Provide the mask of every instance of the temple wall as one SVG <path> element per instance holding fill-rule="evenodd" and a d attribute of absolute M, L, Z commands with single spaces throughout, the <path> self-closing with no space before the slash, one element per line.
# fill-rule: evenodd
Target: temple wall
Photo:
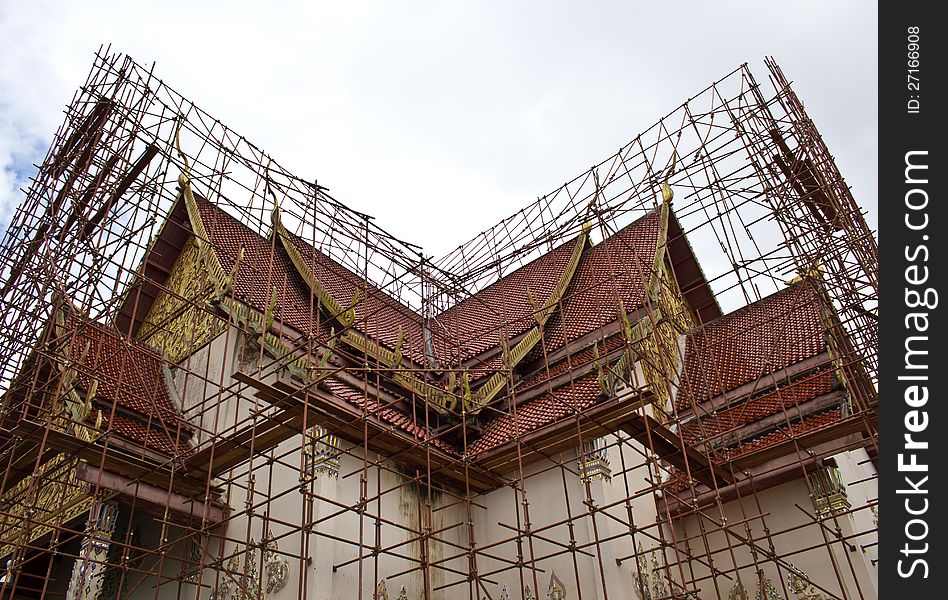
<path fill-rule="evenodd" d="M 264 455 L 257 456 L 230 472 L 224 498 L 237 514 L 215 534 L 226 538 L 223 555 L 225 567 L 238 552 L 237 562 L 228 566 L 245 569 L 247 548 L 251 539 L 257 545 L 256 573 L 264 572 L 266 554 L 258 547 L 266 534 L 277 539 L 279 560 L 285 560 L 288 573 L 284 587 L 264 594 L 268 598 L 295 597 L 302 590 L 308 598 L 330 600 L 356 598 L 360 576 L 360 539 L 362 546 L 362 598 L 371 598 L 376 589 L 366 582 L 385 580 L 389 596 L 394 600 L 404 585 L 410 599 L 421 595 L 425 584 L 421 569 L 402 574 L 418 566 L 423 554 L 419 542 L 404 543 L 416 535 L 410 531 L 426 526 L 447 543 L 429 541 L 427 562 L 437 563 L 465 551 L 468 533 L 462 526 L 439 531 L 447 523 L 467 522 L 463 504 L 450 494 L 435 493 L 432 498 L 431 522 L 427 523 L 427 489 L 408 482 L 400 465 L 386 460 L 382 469 L 369 464 L 363 473 L 363 450 L 341 441 L 337 475 L 324 470 L 312 475 L 301 487 L 300 474 L 309 468 L 302 435 L 295 435 Z M 241 333 L 233 328 L 193 354 L 173 379 L 186 413 L 195 424 L 219 434 L 247 418 L 263 404 L 229 375 L 239 368 L 252 373 L 256 359 Z M 457 576 L 435 567 L 429 570 L 431 589 L 456 580 Z M 364 477 L 367 513 L 360 518 L 356 512 L 342 508 L 358 505 Z M 468 562 L 465 556 L 442 563 L 446 568 L 466 573 Z M 202 581 L 211 589 L 221 586 L 214 569 L 206 569 Z M 434 598 L 451 598 L 456 586 L 435 593 Z M 391 553 L 372 557 L 373 547 L 391 548 Z M 317 522 L 311 532 L 299 532 L 300 523 Z M 301 562 L 282 553 L 306 556 Z M 370 463 L 379 460 L 374 453 L 367 458 Z M 271 382 L 277 378 L 272 374 L 263 380 Z M 263 576 L 261 585 L 265 588 L 268 578 Z"/>
<path fill-rule="evenodd" d="M 698 580 L 700 598 L 715 598 L 715 582 L 721 597 L 727 597 L 737 582 L 734 571 L 735 562 L 740 567 L 739 578 L 750 598 L 758 591 L 758 568 L 783 598 L 796 598 L 788 583 L 789 570 L 779 569 L 768 557 L 771 550 L 806 576 L 800 585 L 807 586 L 806 580 L 819 587 L 807 593 L 830 593 L 843 598 L 873 598 L 877 596 L 876 570 L 874 566 L 876 534 L 871 512 L 866 508 L 853 513 L 846 511 L 825 517 L 821 523 L 814 520 L 817 511 L 805 479 L 791 481 L 723 505 L 723 515 L 729 525 L 730 536 L 721 531 L 701 535 L 702 520 L 695 516 L 676 519 L 673 533 L 682 549 L 686 543 L 699 554 L 710 554 L 716 569 L 728 573 L 711 580 L 707 565 L 695 560 L 683 565 L 687 578 Z M 842 480 L 851 482 L 866 479 L 874 470 L 870 464 L 862 461 L 864 450 L 836 455 Z M 867 486 L 859 484 L 848 487 L 852 506 L 865 506 Z M 721 512 L 713 507 L 704 510 L 707 529 L 715 528 L 707 519 L 721 520 Z M 741 540 L 754 539 L 756 552 Z M 839 580 L 844 581 L 844 589 L 840 588 Z"/>

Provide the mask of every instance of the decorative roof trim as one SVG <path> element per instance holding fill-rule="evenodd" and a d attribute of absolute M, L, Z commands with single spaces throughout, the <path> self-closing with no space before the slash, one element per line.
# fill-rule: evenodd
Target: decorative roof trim
<path fill-rule="evenodd" d="M 215 292 L 218 297 L 223 296 L 230 287 L 232 283 L 229 276 L 225 275 L 219 259 L 210 241 L 209 235 L 200 215 L 196 199 L 191 188 L 189 176 L 183 171 L 178 177 L 179 185 L 184 201 L 188 218 L 199 250 L 199 260 L 205 264 L 210 278 L 215 286 Z"/>
<path fill-rule="evenodd" d="M 359 299 L 357 290 L 349 308 L 344 308 L 319 281 L 291 240 L 289 232 L 285 228 L 281 221 L 279 204 L 275 204 L 274 208 L 271 214 L 271 220 L 277 240 L 280 242 L 298 272 L 319 300 L 320 304 L 325 308 L 331 318 L 336 320 L 343 328 L 352 326 L 355 316 L 355 306 Z"/>
<path fill-rule="evenodd" d="M 536 324 L 512 349 L 508 349 L 502 335 L 500 341 L 503 353 L 504 369 L 496 372 L 469 397 L 465 394 L 464 405 L 465 413 L 476 414 L 499 393 L 505 388 L 508 378 L 508 372 L 523 360 L 542 338 L 541 331 L 558 306 L 576 271 L 583 251 L 588 241 L 591 224 L 588 222 L 583 224 L 582 230 L 575 243 L 569 260 L 560 279 L 541 308 L 535 314 Z"/>
<path fill-rule="evenodd" d="M 319 281 L 293 242 L 289 233 L 282 224 L 279 205 L 276 201 L 271 216 L 271 220 L 276 238 L 287 253 L 292 263 L 331 318 L 337 322 L 344 330 L 338 338 L 348 346 L 376 360 L 383 365 L 392 369 L 401 369 L 403 356 L 400 346 L 404 336 L 399 334 L 399 342 L 393 351 L 351 328 L 355 320 L 355 307 L 360 298 L 357 291 L 349 307 L 345 309 Z M 455 388 L 455 378 L 450 379 L 448 389 L 431 384 L 409 371 L 397 370 L 393 374 L 392 381 L 417 397 L 422 399 L 441 414 L 447 414 L 457 410 L 458 398 L 453 392 Z"/>
<path fill-rule="evenodd" d="M 663 183 L 663 197 L 667 198 L 661 205 L 659 220 L 659 229 L 656 244 L 656 248 L 654 256 L 648 284 L 648 294 L 650 301 L 657 303 L 659 290 L 661 283 L 660 273 L 662 272 L 663 264 L 666 255 L 671 197 L 671 189 L 667 187 L 667 183 Z M 670 191 L 665 195 L 666 188 Z"/>
<path fill-rule="evenodd" d="M 213 248 L 207 231 L 203 223 L 191 185 L 190 174 L 190 162 L 186 154 L 182 151 L 180 137 L 183 115 L 179 115 L 175 132 L 174 142 L 176 150 L 184 165 L 183 170 L 179 173 L 178 180 L 181 195 L 184 199 L 188 218 L 198 246 L 200 262 L 204 262 L 210 277 L 215 282 L 215 291 L 218 297 L 222 297 L 230 287 L 231 279 L 224 274 L 220 261 Z"/>

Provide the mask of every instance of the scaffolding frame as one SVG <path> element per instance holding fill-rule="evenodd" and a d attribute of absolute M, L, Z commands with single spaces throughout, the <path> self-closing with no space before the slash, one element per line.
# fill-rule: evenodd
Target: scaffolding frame
<path fill-rule="evenodd" d="M 826 496 L 811 479 L 815 467 L 844 450 L 864 448 L 872 460 L 877 454 L 878 249 L 876 240 L 826 146 L 776 62 L 767 58 L 768 85 L 758 85 L 746 63 L 696 94 L 604 160 L 438 259 L 387 232 L 369 216 L 337 200 L 320 183 L 294 176 L 258 147 L 212 117 L 130 58 L 102 47 L 5 233 L 0 248 L 0 310 L 6 321 L 0 335 L 2 493 L 19 500 L 0 506 L 6 572 L 0 596 L 44 597 L 54 584 L 54 561 L 71 558 L 119 574 L 122 597 L 153 587 L 155 597 L 201 597 L 220 589 L 241 589 L 245 597 L 267 597 L 263 584 L 247 578 L 250 561 L 285 560 L 294 573 L 286 588 L 303 598 L 310 585 L 313 540 L 321 537 L 355 549 L 352 558 L 332 564 L 333 573 L 353 573 L 355 598 L 378 597 L 380 580 L 418 574 L 421 597 L 498 598 L 503 577 L 517 580 L 515 594 L 546 593 L 550 559 L 568 555 L 574 572 L 555 575 L 583 597 L 580 560 L 592 561 L 598 588 L 588 596 L 608 598 L 609 547 L 626 544 L 615 564 L 633 563 L 649 598 L 730 597 L 736 586 L 763 589 L 765 567 L 779 574 L 774 589 L 790 599 L 798 572 L 791 557 L 774 552 L 775 540 L 805 527 L 820 533 L 801 552 L 824 550 L 842 592 L 806 580 L 825 598 L 873 596 L 861 587 L 847 548 L 873 535 L 874 529 L 843 535 L 839 522 L 848 514 L 876 511 L 877 499 L 823 513 L 798 503 L 805 524 L 773 531 L 754 481 L 796 474 L 813 498 Z M 73 391 L 77 374 L 47 377 L 31 365 L 63 363 L 62 346 L 130 305 L 133 321 L 140 309 L 127 291 L 148 282 L 165 295 L 177 293 L 149 275 L 146 257 L 182 195 L 182 172 L 195 192 L 260 235 L 277 252 L 271 229 L 277 207 L 283 227 L 362 279 L 362 298 L 382 291 L 433 324 L 452 306 L 591 228 L 590 241 L 599 243 L 661 205 L 665 186 L 674 191 L 674 214 L 701 263 L 718 302 L 732 310 L 781 290 L 792 277 L 815 288 L 824 306 L 833 367 L 845 383 L 849 401 L 845 444 L 820 455 L 806 430 L 796 434 L 790 408 L 782 410 L 790 458 L 779 467 L 754 473 L 737 458 L 723 460 L 706 437 L 703 451 L 690 451 L 678 409 L 648 412 L 658 396 L 678 394 L 680 381 L 668 377 L 665 391 L 632 378 L 622 414 L 570 406 L 570 431 L 558 434 L 580 448 L 578 457 L 518 429 L 508 455 L 493 466 L 476 462 L 467 452 L 488 419 L 519 414 L 513 366 L 506 368 L 506 404 L 488 404 L 477 417 L 458 407 L 439 417 L 419 398 L 411 398 L 411 425 L 429 433 L 396 449 L 373 424 L 385 410 L 404 406 L 404 400 L 379 393 L 396 370 L 342 343 L 342 331 L 328 338 L 278 333 L 286 352 L 272 357 L 262 345 L 241 378 L 226 382 L 223 371 L 194 355 L 167 365 L 193 389 L 214 390 L 186 409 L 194 446 L 150 471 L 122 453 L 108 430 L 94 440 L 70 438 L 62 430 L 88 424 L 71 416 L 37 419 L 50 401 Z M 96 514 L 103 502 L 120 497 L 108 468 L 120 459 L 138 474 L 129 481 L 150 492 L 123 498 L 124 538 L 111 537 L 109 556 L 94 558 L 76 542 L 96 537 L 61 505 L 77 494 L 91 498 L 78 515 Z M 361 414 L 351 421 L 325 415 L 317 381 L 291 386 L 277 376 L 301 356 L 315 364 L 326 352 L 340 357 L 331 374 L 362 382 Z M 308 452 L 319 442 L 334 450 L 339 484 L 359 487 L 353 502 L 320 491 Z M 508 490 L 512 504 L 500 538 L 481 541 L 475 524 L 495 490 Z M 597 497 L 586 455 L 619 457 L 611 476 L 614 500 Z M 534 508 L 559 471 L 564 517 L 549 521 Z M 417 495 L 417 514 L 409 523 L 387 515 L 383 503 L 406 492 Z M 629 364 L 655 362 L 655 356 L 630 343 L 602 351 Z M 133 535 L 134 523 L 147 514 L 162 528 L 159 542 L 144 544 Z M 179 298 L 190 311 L 233 325 L 215 306 Z M 571 364 L 570 382 L 601 364 L 597 340 L 594 355 Z M 635 502 L 648 497 L 658 509 L 654 522 L 636 520 Z M 50 327 L 65 299 L 85 318 Z M 418 378 L 462 371 L 459 362 L 418 368 Z M 518 341 L 505 330 L 512 318 L 500 313 L 494 337 L 505 347 Z M 235 274 L 275 290 L 270 273 L 249 268 Z M 379 570 L 384 556 L 411 565 L 388 575 Z M 190 520 L 171 513 L 178 497 L 190 498 Z M 281 501 L 301 496 L 301 514 L 283 514 Z M 743 515 L 729 520 L 722 507 L 737 495 Z M 277 472 L 298 472 L 298 481 L 275 490 Z M 342 533 L 324 526 L 352 518 L 359 529 Z M 52 484 L 59 485 L 59 506 L 40 503 Z M 167 574 L 172 555 L 190 557 L 176 575 Z M 627 475 L 644 472 L 648 487 L 634 490 Z M 542 369 L 553 377 L 541 326 Z M 485 364 L 466 369 L 472 378 L 492 373 Z M 644 303 L 644 318 L 658 320 L 656 305 Z M 385 545 L 383 531 L 401 531 L 399 541 Z M 456 457 L 439 450 L 437 440 L 458 448 Z M 254 523 L 263 523 L 264 538 L 253 539 Z M 684 361 L 683 348 L 661 360 Z M 71 466 L 62 453 L 76 457 L 85 466 Z M 117 345 L 132 332 L 115 329 Z M 416 356 L 430 351 L 414 339 Z M 219 499 L 246 497 L 240 506 Z M 614 278 L 630 265 L 614 265 Z"/>

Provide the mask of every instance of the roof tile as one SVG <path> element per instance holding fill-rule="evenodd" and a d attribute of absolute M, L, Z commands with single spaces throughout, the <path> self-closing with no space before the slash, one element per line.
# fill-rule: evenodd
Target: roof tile
<path fill-rule="evenodd" d="M 696 422 L 685 426 L 682 431 L 685 438 L 689 443 L 697 443 L 704 439 L 708 439 L 772 415 L 780 413 L 785 409 L 789 410 L 819 396 L 831 392 L 834 386 L 834 375 L 832 370 L 825 370 L 816 374 L 796 381 L 787 386 L 765 394 L 751 397 L 737 405 L 713 414 L 704 415 L 700 420 L 700 424 Z M 792 419 L 795 413 L 791 411 L 787 413 Z"/>
<path fill-rule="evenodd" d="M 686 340 L 685 361 L 677 408 L 683 410 L 764 376 L 824 352 L 827 346 L 824 329 L 821 321 L 819 298 L 814 287 L 804 282 L 787 288 L 736 311 L 723 316 L 688 334 Z"/>
<path fill-rule="evenodd" d="M 162 357 L 139 342 L 123 337 L 117 330 L 72 313 L 67 318 L 66 331 L 76 331 L 69 339 L 64 352 L 69 359 L 76 362 L 76 386 L 86 394 L 95 387 L 95 402 L 103 406 L 104 428 L 151 449 L 167 453 L 187 447 L 182 438 L 191 434 L 191 428 L 182 417 L 171 398 L 165 377 Z M 110 419 L 110 405 L 126 413 Z M 87 418 L 94 421 L 94 412 Z M 179 428 L 183 431 L 184 435 L 179 435 Z"/>

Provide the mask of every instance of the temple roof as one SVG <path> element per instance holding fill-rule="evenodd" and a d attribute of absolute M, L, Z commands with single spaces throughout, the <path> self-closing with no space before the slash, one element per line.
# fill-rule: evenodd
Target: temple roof
<path fill-rule="evenodd" d="M 475 457 L 608 399 L 597 374 L 599 360 L 616 362 L 622 354 L 621 314 L 632 315 L 649 301 L 649 278 L 662 238 L 663 212 L 655 209 L 592 246 L 584 235 L 559 245 L 433 317 L 426 323 L 420 315 L 275 222 L 279 235 L 261 236 L 209 201 L 197 199 L 196 214 L 224 273 L 231 275 L 233 298 L 259 312 L 272 311 L 275 324 L 326 341 L 331 327 L 356 330 L 363 340 L 422 367 L 419 377 L 429 385 L 444 386 L 442 369 L 453 367 L 473 368 L 470 387 L 505 369 L 501 332 L 511 346 L 535 328 L 542 303 L 557 297 L 555 309 L 539 330 L 542 342 L 530 347 L 515 371 L 512 382 L 481 415 L 479 428 L 468 431 L 468 454 Z M 685 336 L 681 381 L 676 408 L 684 411 L 826 352 L 827 345 L 815 286 L 799 283 L 723 317 L 673 213 L 669 209 L 665 261 L 700 325 Z M 768 386 L 741 394 L 740 404 L 719 406 L 724 410 L 705 411 L 682 428 L 682 435 L 695 442 L 720 436 L 833 390 L 833 378 L 826 375 L 764 394 Z M 395 428 L 457 456 L 459 449 L 422 426 L 424 419 L 405 411 L 413 392 L 385 383 L 389 400 L 384 403 L 335 374 L 322 383 L 332 394 L 359 410 L 366 409 Z M 426 334 L 431 336 L 433 352 L 426 350 Z M 178 216 L 183 227 L 188 228 L 186 217 Z"/>
<path fill-rule="evenodd" d="M 354 327 L 369 337 L 382 343 L 389 348 L 396 348 L 400 330 L 404 338 L 403 347 L 405 355 L 417 364 L 425 364 L 423 326 L 421 316 L 394 298 L 332 259 L 298 236 L 289 233 L 290 241 L 303 258 L 314 275 L 333 297 L 344 303 L 354 303 Z M 303 309 L 309 306 L 309 291 L 306 290 L 307 299 Z"/>
<path fill-rule="evenodd" d="M 619 301 L 623 303 L 626 311 L 631 312 L 644 304 L 647 296 L 647 282 L 655 255 L 659 236 L 660 222 L 658 210 L 653 210 L 602 241 L 586 253 L 562 302 L 562 311 L 557 311 L 551 319 L 545 341 L 548 349 L 558 348 L 616 320 L 619 313 Z"/>
<path fill-rule="evenodd" d="M 84 395 L 94 391 L 93 408 L 87 418 L 88 423 L 96 422 L 98 411 L 103 412 L 101 430 L 115 433 L 144 447 L 170 455 L 186 455 L 192 430 L 173 400 L 162 357 L 141 343 L 124 337 L 115 329 L 73 313 L 66 318 L 65 331 L 75 331 L 61 353 L 76 365 L 76 386 Z"/>
<path fill-rule="evenodd" d="M 170 457 L 183 458 L 189 453 L 193 429 L 176 404 L 168 370 L 162 357 L 144 344 L 124 336 L 115 328 L 91 319 L 58 295 L 53 302 L 54 310 L 42 333 L 43 344 L 36 347 L 24 364 L 23 369 L 10 389 L 6 417 L 21 419 L 31 427 L 50 428 L 73 436 L 84 428 L 86 437 L 120 446 L 136 455 L 146 456 L 150 450 Z"/>
<path fill-rule="evenodd" d="M 820 304 L 816 287 L 805 281 L 793 285 L 706 324 L 689 333 L 686 337 L 684 365 L 676 407 L 680 411 L 690 409 L 693 403 L 701 403 L 765 376 L 825 352 L 827 348 L 826 332 L 820 316 Z"/>
<path fill-rule="evenodd" d="M 832 370 L 824 369 L 804 378 L 798 379 L 785 386 L 749 398 L 730 407 L 705 416 L 684 426 L 682 430 L 684 438 L 690 443 L 701 443 L 715 438 L 736 430 L 742 426 L 759 421 L 769 416 L 786 414 L 787 420 L 797 419 L 802 416 L 796 409 L 813 399 L 833 391 L 837 386 Z"/>
<path fill-rule="evenodd" d="M 545 301 L 562 275 L 573 251 L 573 240 L 565 242 L 450 307 L 432 318 L 432 331 L 441 332 L 436 349 L 444 364 L 459 364 L 498 345 L 498 337 L 502 332 L 511 340 L 535 325 L 536 305 Z"/>
<path fill-rule="evenodd" d="M 803 280 L 689 332 L 686 336 L 681 382 L 675 408 L 683 423 L 679 431 L 686 442 L 711 452 L 719 464 L 744 458 L 766 449 L 773 449 L 794 437 L 811 435 L 847 420 L 845 392 L 831 357 L 822 311 L 827 310 L 822 301 L 818 279 Z"/>

